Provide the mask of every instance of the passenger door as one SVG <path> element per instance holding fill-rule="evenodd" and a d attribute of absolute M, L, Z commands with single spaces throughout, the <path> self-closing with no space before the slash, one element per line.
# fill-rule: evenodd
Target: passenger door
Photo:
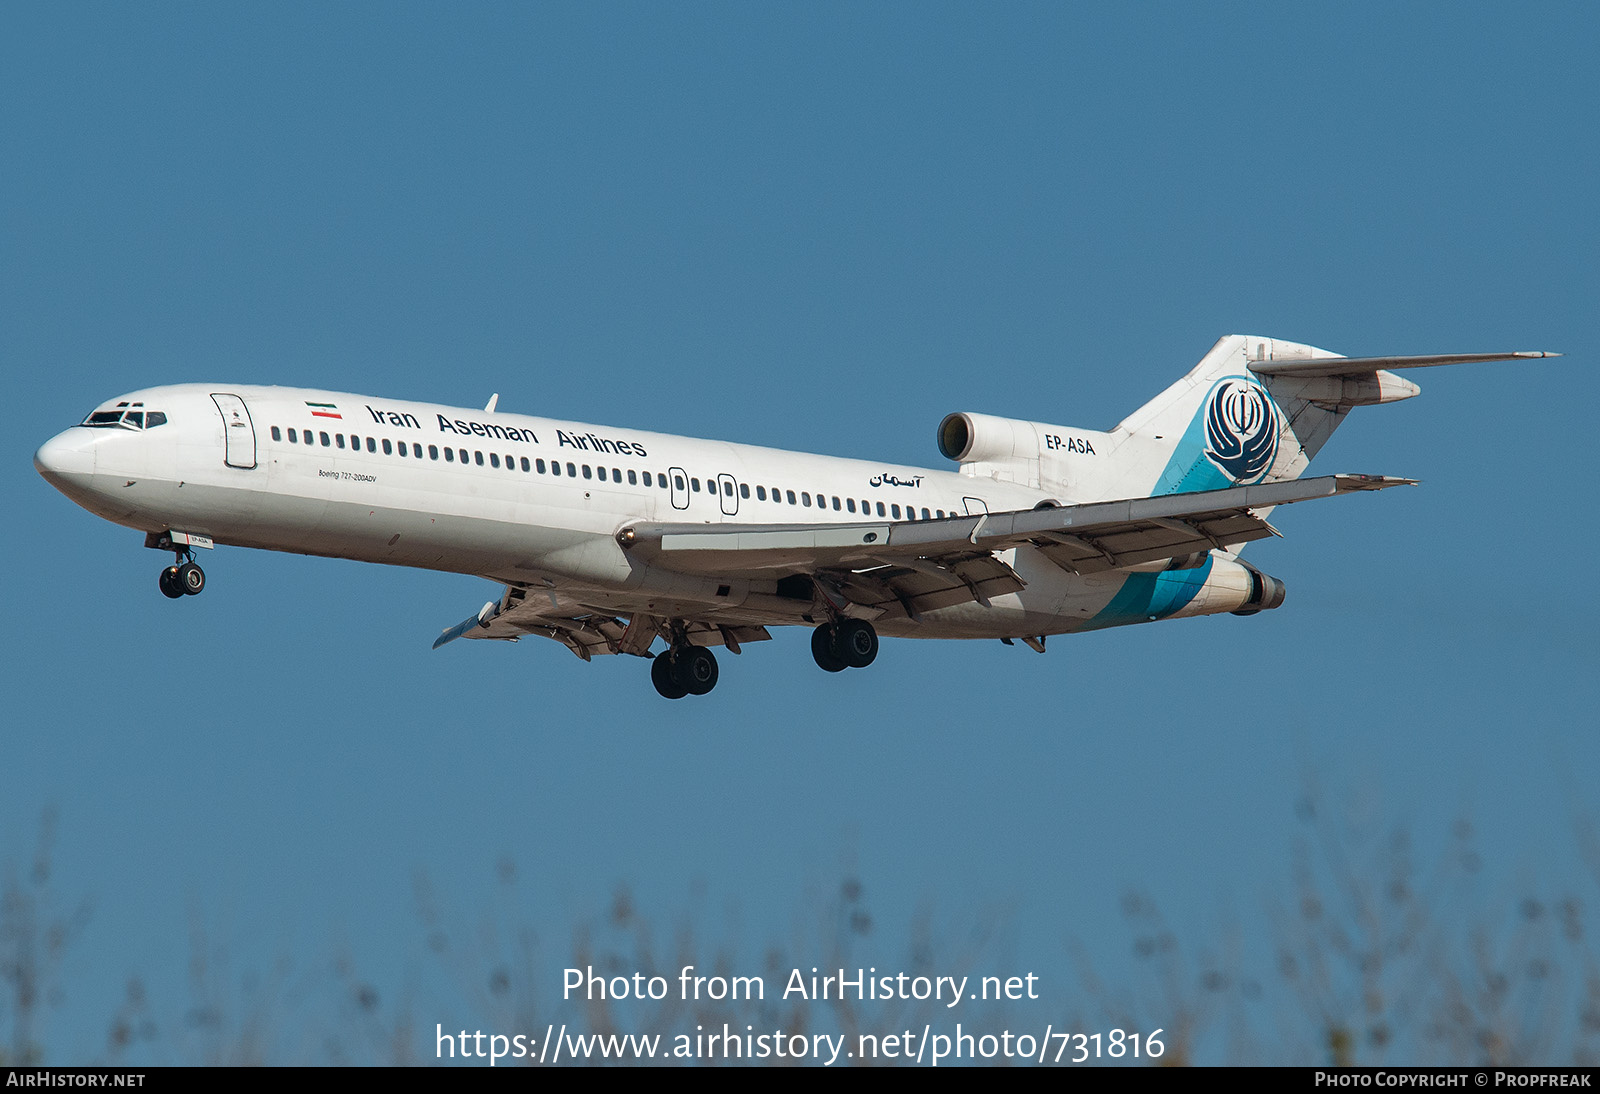
<path fill-rule="evenodd" d="M 242 398 L 235 394 L 213 393 L 211 398 L 222 417 L 224 428 L 225 454 L 225 465 L 233 468 L 250 470 L 257 468 L 256 439 L 253 424 L 249 411 Z"/>

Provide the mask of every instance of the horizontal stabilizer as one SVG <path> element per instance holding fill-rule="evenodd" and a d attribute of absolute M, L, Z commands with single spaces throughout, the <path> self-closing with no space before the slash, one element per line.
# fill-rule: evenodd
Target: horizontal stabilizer
<path fill-rule="evenodd" d="M 1516 351 L 1507 353 L 1494 353 L 1352 358 L 1336 357 L 1281 359 L 1248 362 L 1249 369 L 1259 375 L 1282 375 L 1300 377 L 1329 377 L 1365 374 L 1377 371 L 1467 363 L 1552 358 L 1562 354 L 1543 351 Z"/>

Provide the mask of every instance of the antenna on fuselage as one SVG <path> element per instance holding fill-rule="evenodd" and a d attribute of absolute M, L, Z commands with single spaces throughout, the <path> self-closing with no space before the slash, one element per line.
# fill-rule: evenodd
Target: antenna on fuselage
<path fill-rule="evenodd" d="M 485 413 L 493 413 L 496 409 L 499 393 L 494 393 L 491 396 L 485 408 Z"/>

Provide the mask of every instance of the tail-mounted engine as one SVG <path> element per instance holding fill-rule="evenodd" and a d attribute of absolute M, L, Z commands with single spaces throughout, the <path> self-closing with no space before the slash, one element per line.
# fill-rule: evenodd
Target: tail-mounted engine
<path fill-rule="evenodd" d="M 1109 454 L 1113 439 L 1107 433 L 970 412 L 949 413 L 938 426 L 937 439 L 941 454 L 960 463 L 964 473 L 986 476 L 1046 490 L 1065 490 L 1072 482 L 1081 483 L 1101 469 L 1095 461 Z"/>

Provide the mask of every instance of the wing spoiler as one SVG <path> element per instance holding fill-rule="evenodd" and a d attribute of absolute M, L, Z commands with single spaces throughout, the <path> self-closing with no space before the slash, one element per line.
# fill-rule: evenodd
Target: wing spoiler
<path fill-rule="evenodd" d="M 1075 572 L 1088 573 L 1233 545 L 1277 534 L 1252 510 L 1349 493 L 1415 484 L 1412 479 L 1346 474 L 1208 491 L 913 522 L 798 525 L 725 525 L 640 523 L 623 530 L 618 538 L 625 548 L 660 556 L 664 566 L 694 572 L 812 571 L 838 566 L 890 564 L 909 559 L 984 554 L 1029 542 L 1042 546 Z"/>

